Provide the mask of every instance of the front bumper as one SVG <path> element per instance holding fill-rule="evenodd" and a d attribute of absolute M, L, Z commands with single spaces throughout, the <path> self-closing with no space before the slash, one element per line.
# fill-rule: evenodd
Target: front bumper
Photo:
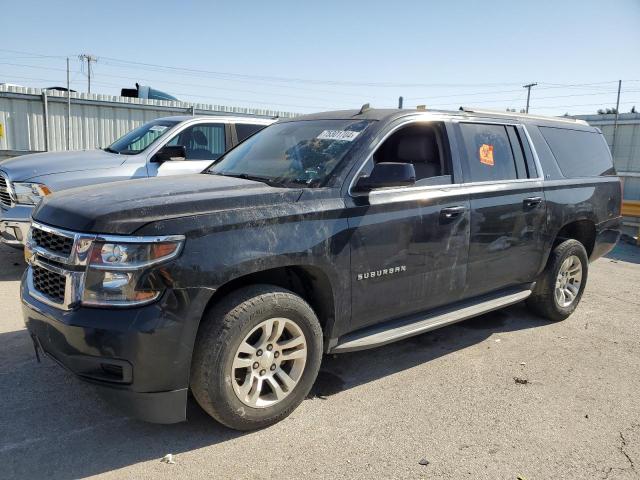
<path fill-rule="evenodd" d="M 26 242 L 27 234 L 31 224 L 31 216 L 34 206 L 17 205 L 7 209 L 4 207 L 0 207 L 0 242 L 18 248 L 22 248 Z"/>
<path fill-rule="evenodd" d="M 23 314 L 26 326 L 34 341 L 48 356 L 80 378 L 95 385 L 102 396 L 129 416 L 155 423 L 175 423 L 185 420 L 191 356 L 200 316 L 206 302 L 193 290 L 167 291 L 159 302 L 144 307 L 129 309 L 102 309 L 81 307 L 70 311 L 64 311 L 43 303 L 29 293 L 25 275 L 21 289 Z"/>

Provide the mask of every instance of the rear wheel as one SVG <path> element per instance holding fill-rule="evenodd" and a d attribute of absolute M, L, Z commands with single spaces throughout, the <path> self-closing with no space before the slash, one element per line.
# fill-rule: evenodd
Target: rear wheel
<path fill-rule="evenodd" d="M 537 282 L 532 294 L 527 300 L 527 305 L 534 311 L 545 318 L 555 321 L 563 320 L 573 313 L 579 303 L 586 284 L 588 271 L 588 258 L 584 246 L 576 240 L 571 239 L 563 242 L 554 248 L 551 254 L 546 267 Z"/>
<path fill-rule="evenodd" d="M 322 357 L 322 331 L 315 313 L 303 299 L 288 290 L 266 285 L 256 285 L 233 292 L 209 313 L 203 324 L 197 338 L 192 365 L 191 386 L 194 396 L 203 409 L 226 426 L 240 430 L 261 428 L 275 423 L 289 415 L 307 395 L 317 375 Z"/>

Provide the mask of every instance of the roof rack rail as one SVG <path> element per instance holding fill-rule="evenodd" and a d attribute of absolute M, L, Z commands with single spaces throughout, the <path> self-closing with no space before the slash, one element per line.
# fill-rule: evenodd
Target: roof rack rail
<path fill-rule="evenodd" d="M 485 114 L 499 116 L 509 116 L 507 117 L 522 116 L 527 118 L 545 120 L 561 121 L 571 123 L 575 123 L 584 125 L 588 125 L 588 123 L 581 119 L 576 119 L 568 117 L 560 117 L 537 115 L 533 115 L 525 113 L 505 112 L 493 110 L 472 108 L 461 106 L 459 110 L 468 113 L 472 113 Z"/>

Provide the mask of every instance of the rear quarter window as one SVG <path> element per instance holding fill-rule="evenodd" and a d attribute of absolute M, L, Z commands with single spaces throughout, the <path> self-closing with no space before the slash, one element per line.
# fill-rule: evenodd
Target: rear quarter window
<path fill-rule="evenodd" d="M 550 148 L 564 177 L 591 177 L 615 174 L 610 153 L 604 138 L 600 133 L 587 131 L 541 126 L 539 130 Z"/>
<path fill-rule="evenodd" d="M 250 136 L 266 127 L 266 125 L 248 124 L 237 124 L 235 125 L 237 136 L 238 142 L 241 142 Z"/>

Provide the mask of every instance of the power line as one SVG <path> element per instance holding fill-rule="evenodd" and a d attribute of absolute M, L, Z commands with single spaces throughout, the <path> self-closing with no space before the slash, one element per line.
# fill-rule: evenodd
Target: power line
<path fill-rule="evenodd" d="M 432 87 L 458 87 L 481 86 L 497 86 L 514 85 L 514 83 L 455 84 L 449 83 L 406 83 L 384 82 L 362 82 L 331 80 L 318 80 L 286 77 L 241 74 L 232 72 L 216 71 L 183 67 L 179 67 L 157 64 L 131 61 L 107 57 L 103 57 L 105 60 L 117 63 L 179 71 L 180 73 L 185 72 L 205 74 L 222 76 L 230 78 L 252 79 L 260 81 L 276 81 L 284 83 L 297 83 L 317 85 L 331 85 L 361 87 L 365 86 L 385 88 L 408 88 L 423 87 L 427 88 Z"/>
<path fill-rule="evenodd" d="M 302 105 L 273 102 L 268 102 L 227 97 L 195 95 L 186 93 L 174 92 L 177 95 L 184 97 L 207 99 L 207 100 L 216 101 L 221 100 L 251 104 L 270 105 L 291 107 L 298 108 L 325 109 L 330 107 L 315 105 Z M 6 76 L 5 78 L 33 80 L 51 82 L 56 82 L 59 80 L 52 79 L 31 77 L 15 76 Z M 99 85 L 117 87 L 119 86 L 117 84 L 99 81 L 93 81 L 93 85 Z M 74 83 L 73 78 L 69 83 Z M 71 72 L 78 74 L 82 72 Z"/>
<path fill-rule="evenodd" d="M 100 57 L 107 64 L 113 62 L 116 66 L 133 65 L 137 68 L 169 70 L 173 70 L 183 74 L 187 72 L 221 76 L 231 80 L 240 78 L 253 79 L 260 81 L 267 80 L 289 83 L 302 83 L 336 85 L 353 86 L 353 87 L 368 86 L 385 88 L 389 87 L 398 88 L 461 88 L 479 86 L 505 86 L 518 85 L 518 82 L 506 83 L 405 83 L 383 82 L 360 82 L 348 81 L 303 79 L 299 78 L 241 74 L 232 72 L 216 71 L 141 62 L 119 59 L 111 57 Z M 595 86 L 610 83 L 617 83 L 617 79 L 611 81 L 571 84 L 565 84 L 545 82 L 544 85 L 551 85 L 545 88 L 580 88 L 584 86 Z M 2 51 L 35 56 L 45 58 L 66 58 L 65 56 L 41 54 L 16 50 L 0 49 Z M 626 80 L 635 82 L 640 80 Z"/>
<path fill-rule="evenodd" d="M 15 53 L 23 55 L 28 55 L 36 57 L 45 58 L 52 58 L 65 59 L 68 57 L 64 55 L 49 55 L 32 52 L 28 52 L 24 51 L 7 49 L 0 48 L 0 51 L 11 53 Z"/>
<path fill-rule="evenodd" d="M 141 70 L 166 74 L 170 72 L 181 77 L 201 77 L 224 82 L 245 83 L 258 83 L 262 86 L 271 85 L 288 90 L 303 90 L 324 93 L 333 96 L 348 96 L 361 101 L 379 98 L 381 103 L 391 103 L 392 98 L 387 95 L 375 95 L 310 88 L 301 85 L 313 85 L 341 86 L 352 88 L 366 86 L 373 88 L 405 87 L 410 88 L 457 88 L 501 86 L 515 86 L 519 83 L 413 83 L 367 82 L 320 80 L 261 75 L 252 75 L 138 62 L 106 57 L 100 57 L 101 65 L 111 68 Z M 605 95 L 611 93 L 611 86 L 618 80 L 584 83 L 562 83 L 540 82 L 536 90 L 566 89 L 571 90 L 585 90 L 589 93 L 580 93 L 539 97 L 535 98 L 542 99 Z M 162 78 L 159 82 L 202 89 L 215 89 L 255 95 L 268 95 L 276 97 L 286 97 L 323 103 L 334 101 L 327 97 L 295 95 L 288 93 L 282 93 L 234 88 L 217 84 L 209 85 L 171 81 Z M 500 95 L 519 92 L 522 90 L 501 89 L 494 90 L 430 96 L 429 99 Z M 270 102 L 262 102 L 233 98 L 204 96 L 186 93 L 175 93 L 187 97 L 225 100 L 286 106 L 301 108 L 327 108 L 326 106 L 285 104 Z M 22 55 L 6 58 L 9 60 L 25 58 L 41 59 L 45 60 L 52 59 L 67 58 L 62 56 L 41 54 L 16 50 L 0 49 L 0 51 Z M 66 71 L 60 68 L 6 62 L 0 64 L 59 71 Z M 521 94 L 511 99 L 503 99 L 482 100 L 474 103 L 492 103 L 497 104 L 505 102 L 512 104 L 521 98 Z M 88 81 L 98 85 L 120 87 L 116 84 L 94 81 L 91 70 L 93 61 L 88 61 Z M 99 76 L 146 81 L 138 77 L 110 74 L 101 72 Z M 548 106 L 535 108 L 563 108 L 567 107 L 599 105 L 609 102 L 600 103 Z M 405 97 L 405 100 L 417 100 L 417 97 Z M 626 82 L 640 82 L 637 78 Z M 531 87 L 525 86 L 529 95 Z M 460 102 L 455 103 L 435 105 L 455 105 Z M 635 91 L 630 89 L 624 93 Z"/>
<path fill-rule="evenodd" d="M 193 84 L 182 82 L 169 81 L 162 78 L 161 82 L 167 84 L 171 84 L 183 86 L 189 86 L 199 88 L 225 90 L 243 93 L 251 93 L 261 95 L 265 94 L 302 99 L 315 100 L 323 100 L 323 98 L 295 95 L 283 93 L 262 92 L 251 90 L 223 87 L 216 85 Z M 32 65 L 7 62 L 0 62 L 0 65 L 5 65 L 22 67 L 36 69 L 60 71 L 66 71 L 65 69 L 38 65 Z M 138 77 L 109 74 L 101 72 L 100 77 L 106 77 L 119 78 L 138 81 L 139 82 L 146 81 L 152 83 L 154 81 Z M 360 94 L 344 94 L 328 91 L 325 92 L 335 95 L 346 95 L 361 99 L 364 97 Z M 373 98 L 387 99 L 387 97 L 375 96 Z M 369 94 L 366 99 L 372 98 Z M 93 84 L 98 84 L 94 80 Z M 119 87 L 117 84 L 113 86 Z"/>
<path fill-rule="evenodd" d="M 601 106 L 607 104 L 603 102 L 598 103 L 582 104 L 559 105 L 536 106 L 536 109 L 542 109 L 563 108 L 581 107 L 586 106 Z M 621 105 L 626 104 L 639 104 L 640 101 L 628 101 L 624 102 L 620 102 Z"/>

